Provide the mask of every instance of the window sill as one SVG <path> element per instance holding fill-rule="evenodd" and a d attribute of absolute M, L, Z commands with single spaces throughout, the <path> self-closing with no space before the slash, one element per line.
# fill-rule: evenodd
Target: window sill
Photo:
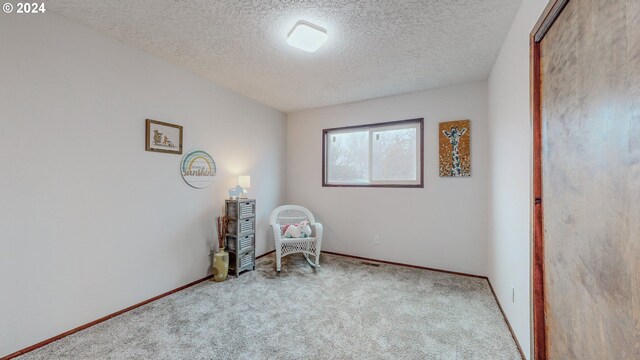
<path fill-rule="evenodd" d="M 321 187 L 362 187 L 367 188 L 365 187 L 376 188 L 424 188 L 424 184 L 331 184 L 323 183 Z"/>

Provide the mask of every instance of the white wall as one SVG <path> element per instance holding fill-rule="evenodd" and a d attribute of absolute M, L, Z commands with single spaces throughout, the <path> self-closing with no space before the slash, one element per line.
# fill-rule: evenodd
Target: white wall
<path fill-rule="evenodd" d="M 287 150 L 287 201 L 308 207 L 325 226 L 324 250 L 467 273 L 486 275 L 487 198 L 488 178 L 488 148 L 486 116 L 486 81 L 470 84 L 294 113 L 288 116 Z M 424 188 L 345 188 L 321 187 L 322 129 L 335 127 L 416 118 L 425 118 L 425 175 Z M 471 119 L 472 135 L 472 176 L 468 178 L 439 178 L 438 173 L 438 122 L 462 119 Z M 381 235 L 381 245 L 373 245 L 374 235 Z"/>
<path fill-rule="evenodd" d="M 546 4 L 546 0 L 524 0 L 505 41 L 488 81 L 490 152 L 491 175 L 490 196 L 490 214 L 488 270 L 489 277 L 503 308 L 526 355 L 530 355 L 531 347 L 530 295 L 531 173 L 532 135 L 531 129 L 529 95 L 529 35 Z M 511 285 L 515 286 L 515 303 L 511 299 Z"/>
<path fill-rule="evenodd" d="M 236 183 L 237 174 L 251 174 L 253 187 L 249 193 L 258 199 L 258 223 L 257 254 L 273 249 L 268 230 L 269 211 L 284 202 L 286 122 L 284 114 L 224 89 L 189 72 L 48 12 L 44 15 L 20 16 L 0 15 L 0 271 L 0 357 L 156 295 L 208 275 L 210 263 L 209 250 L 214 240 L 213 217 L 221 210 L 227 189 Z M 215 182 L 209 189 L 195 190 L 184 183 L 178 171 L 181 156 L 144 151 L 144 118 L 174 122 L 184 126 L 184 150 L 200 147 L 210 152 L 219 166 Z"/>

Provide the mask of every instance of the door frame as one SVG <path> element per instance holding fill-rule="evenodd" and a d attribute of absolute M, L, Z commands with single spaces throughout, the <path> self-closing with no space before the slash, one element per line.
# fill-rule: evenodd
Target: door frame
<path fill-rule="evenodd" d="M 533 181 L 532 258 L 532 285 L 533 359 L 538 360 L 547 360 L 547 343 L 545 317 L 545 309 L 544 262 L 543 209 L 544 211 L 542 180 L 542 129 L 541 54 L 540 44 L 546 34 L 570 0 L 550 0 L 541 16 L 530 33 L 530 97 L 533 138 Z"/>

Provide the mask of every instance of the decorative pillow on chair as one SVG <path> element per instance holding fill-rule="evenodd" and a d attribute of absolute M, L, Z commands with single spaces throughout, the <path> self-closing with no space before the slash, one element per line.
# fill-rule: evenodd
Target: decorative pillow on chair
<path fill-rule="evenodd" d="M 282 227 L 282 236 L 285 238 L 305 238 L 310 237 L 312 231 L 308 221 L 303 221 L 297 224 L 287 224 Z"/>

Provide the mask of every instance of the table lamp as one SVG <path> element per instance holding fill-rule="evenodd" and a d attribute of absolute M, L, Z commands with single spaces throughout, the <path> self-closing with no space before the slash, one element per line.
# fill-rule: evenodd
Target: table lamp
<path fill-rule="evenodd" d="M 238 176 L 238 184 L 243 190 L 239 197 L 245 199 L 247 198 L 248 189 L 251 187 L 250 180 L 250 176 L 248 175 L 241 175 L 243 176 Z"/>

